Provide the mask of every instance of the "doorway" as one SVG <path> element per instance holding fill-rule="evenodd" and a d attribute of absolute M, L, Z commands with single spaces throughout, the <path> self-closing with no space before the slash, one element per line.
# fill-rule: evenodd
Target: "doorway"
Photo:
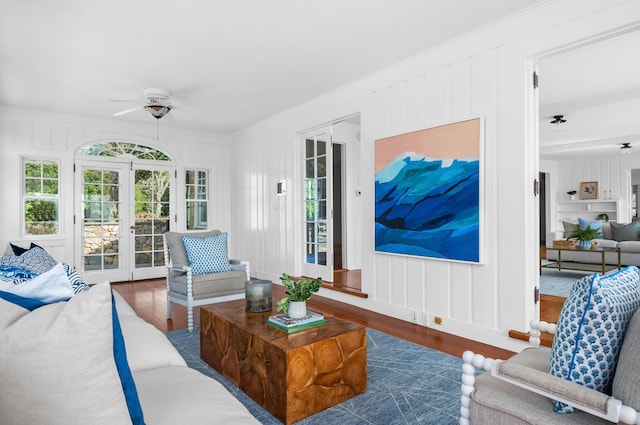
<path fill-rule="evenodd" d="M 360 122 L 360 115 L 354 115 L 316 128 L 302 133 L 304 193 L 303 199 L 304 225 L 304 260 L 301 273 L 306 276 L 322 277 L 325 282 L 338 284 L 343 280 L 346 272 L 360 269 L 361 252 L 358 243 L 361 239 L 359 226 L 349 224 L 357 221 L 361 213 L 359 198 L 361 191 L 356 187 L 359 180 L 360 165 L 359 158 L 360 142 L 359 138 Z M 360 288 L 360 280 L 355 284 L 350 276 L 349 286 Z"/>
<path fill-rule="evenodd" d="M 162 277 L 165 273 L 163 234 L 170 229 L 174 208 L 175 167 L 163 161 L 138 160 L 129 154 L 117 157 L 97 158 L 85 157 L 77 158 L 75 165 L 75 193 L 78 200 L 75 204 L 75 246 L 80 248 L 75 251 L 75 264 L 86 281 L 92 283 L 107 280 L 115 282 Z"/>

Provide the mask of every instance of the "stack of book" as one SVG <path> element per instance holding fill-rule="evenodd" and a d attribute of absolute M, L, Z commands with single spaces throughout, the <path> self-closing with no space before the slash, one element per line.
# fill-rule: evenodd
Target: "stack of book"
<path fill-rule="evenodd" d="M 268 317 L 266 324 L 273 328 L 288 334 L 292 334 L 311 329 L 317 328 L 326 324 L 326 320 L 322 314 L 308 310 L 306 317 L 295 319 L 290 317 L 286 314 L 281 314 Z"/>

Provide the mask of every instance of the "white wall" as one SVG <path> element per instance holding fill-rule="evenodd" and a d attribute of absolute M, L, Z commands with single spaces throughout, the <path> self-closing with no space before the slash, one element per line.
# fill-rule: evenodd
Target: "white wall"
<path fill-rule="evenodd" d="M 174 163 L 178 172 L 178 200 L 177 205 L 178 223 L 173 227 L 177 230 L 184 230 L 184 169 L 194 167 L 209 170 L 211 174 L 210 207 L 210 227 L 228 230 L 231 226 L 230 193 L 232 163 L 228 136 L 160 127 L 160 140 L 156 140 L 156 122 L 134 124 L 113 119 L 98 120 L 80 116 L 73 116 L 37 110 L 30 110 L 0 105 L 0 200 L 1 210 L 0 231 L 0 244 L 3 252 L 9 241 L 21 241 L 21 157 L 26 156 L 60 159 L 61 163 L 61 183 L 62 233 L 61 237 L 50 239 L 36 239 L 40 245 L 46 247 L 55 258 L 70 264 L 74 264 L 74 230 L 73 219 L 74 205 L 73 166 L 74 152 L 80 146 L 112 136 L 128 141 L 144 144 L 161 149 L 175 159 Z M 230 249 L 233 256 L 234 241 L 230 240 Z"/>
<path fill-rule="evenodd" d="M 298 274 L 302 258 L 301 168 L 299 132 L 356 113 L 361 113 L 360 168 L 354 178 L 361 183 L 363 208 L 361 219 L 351 223 L 362 231 L 362 290 L 370 296 L 364 299 L 322 290 L 323 295 L 407 320 L 417 311 L 420 322 L 429 323 L 435 314 L 445 319 L 438 329 L 513 349 L 521 346 L 506 336 L 509 329 L 527 330 L 527 322 L 538 315 L 532 292 L 538 281 L 538 247 L 537 200 L 533 195 L 533 184 L 539 169 L 536 136 L 537 119 L 533 91 L 530 87 L 531 60 L 552 50 L 629 23 L 640 16 L 639 3 L 631 1 L 592 1 L 563 0 L 547 2 L 522 14 L 387 68 L 333 92 L 235 133 L 235 152 L 242 163 L 235 171 L 233 233 L 241 237 L 243 254 L 252 260 L 252 268 L 259 276 L 277 281 L 282 272 Z M 484 265 L 473 265 L 373 253 L 373 146 L 376 139 L 475 116 L 485 116 Z M 280 178 L 288 181 L 287 198 L 275 199 L 273 186 Z"/>
<path fill-rule="evenodd" d="M 629 208 L 631 204 L 630 196 L 631 192 L 628 179 L 629 172 L 634 169 L 640 169 L 640 155 L 635 153 L 630 155 L 614 155 L 606 157 L 600 157 L 589 160 L 569 160 L 545 161 L 549 166 L 547 171 L 551 174 L 554 189 L 551 195 L 551 203 L 549 207 L 554 218 L 551 222 L 557 226 L 550 231 L 559 230 L 560 226 L 555 216 L 556 201 L 566 201 L 570 197 L 565 193 L 570 190 L 579 190 L 580 182 L 591 181 L 597 181 L 599 188 L 598 198 L 603 200 L 606 196 L 622 200 L 621 205 L 624 210 L 618 221 L 627 224 L 630 220 L 630 213 Z M 603 192 L 607 190 L 607 195 Z"/>

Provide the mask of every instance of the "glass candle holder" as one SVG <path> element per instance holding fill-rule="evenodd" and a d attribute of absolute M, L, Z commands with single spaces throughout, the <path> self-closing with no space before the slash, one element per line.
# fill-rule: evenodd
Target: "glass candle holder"
<path fill-rule="evenodd" d="M 272 282 L 267 280 L 249 280 L 245 282 L 245 295 L 246 301 L 245 308 L 247 312 L 264 312 L 272 310 Z"/>

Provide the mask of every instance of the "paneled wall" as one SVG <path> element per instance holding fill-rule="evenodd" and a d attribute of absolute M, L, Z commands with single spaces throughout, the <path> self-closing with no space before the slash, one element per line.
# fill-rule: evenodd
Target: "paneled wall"
<path fill-rule="evenodd" d="M 236 154 L 243 164 L 235 169 L 234 232 L 242 236 L 244 255 L 251 258 L 257 276 L 276 280 L 282 273 L 299 274 L 302 257 L 302 195 L 301 141 L 298 135 L 305 130 L 357 113 L 361 116 L 360 166 L 349 171 L 351 180 L 361 182 L 363 207 L 361 216 L 347 225 L 359 227 L 362 235 L 362 288 L 370 297 L 363 299 L 323 290 L 324 295 L 409 321 L 415 317 L 423 325 L 517 350 L 520 345 L 506 337 L 509 329 L 527 330 L 528 321 L 538 315 L 532 293 L 538 281 L 538 247 L 537 200 L 533 193 L 533 183 L 539 172 L 536 136 L 537 117 L 531 75 L 536 56 L 627 23 L 640 14 L 639 6 L 630 1 L 586 2 L 568 0 L 547 2 L 525 13 L 392 66 L 293 109 L 251 126 L 234 135 Z M 484 172 L 484 264 L 476 265 L 373 253 L 373 169 L 374 141 L 380 138 L 481 115 L 485 121 Z M 286 178 L 288 191 L 286 199 L 273 197 L 275 181 Z M 444 318 L 441 326 L 433 323 L 434 315 Z"/>

